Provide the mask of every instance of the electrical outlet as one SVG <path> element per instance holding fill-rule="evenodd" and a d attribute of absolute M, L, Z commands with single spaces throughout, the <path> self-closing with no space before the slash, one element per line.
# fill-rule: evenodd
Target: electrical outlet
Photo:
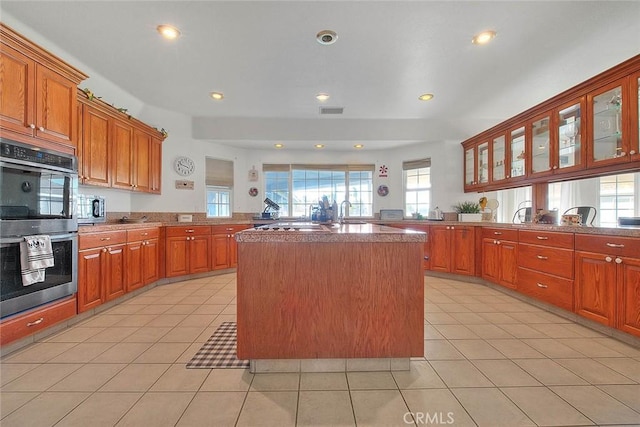
<path fill-rule="evenodd" d="M 194 181 L 184 180 L 176 180 L 175 183 L 175 188 L 177 189 L 194 190 Z"/>

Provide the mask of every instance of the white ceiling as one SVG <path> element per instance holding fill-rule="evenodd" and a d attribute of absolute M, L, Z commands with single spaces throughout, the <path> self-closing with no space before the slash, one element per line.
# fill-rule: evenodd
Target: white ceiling
<path fill-rule="evenodd" d="M 289 148 L 310 148 L 312 142 L 324 141 L 329 149 L 351 149 L 354 142 L 364 142 L 365 149 L 388 148 L 420 141 L 463 140 L 639 53 L 640 49 L 640 1 L 470 1 L 60 1 L 2 1 L 1 8 L 146 104 L 193 116 L 193 137 L 245 147 L 270 148 L 280 140 Z M 183 37 L 170 43 L 160 38 L 155 29 L 161 23 L 173 24 L 181 29 Z M 499 35 L 487 46 L 473 46 L 471 36 L 484 29 L 494 29 Z M 326 28 L 338 32 L 338 41 L 329 47 L 318 44 L 314 36 Z M 345 107 L 343 116 L 319 116 L 319 105 Z M 212 90 L 225 93 L 225 100 L 216 103 L 208 96 Z M 314 98 L 317 92 L 328 92 L 332 97 L 322 105 Z M 425 92 L 435 93 L 433 101 L 419 102 L 416 97 Z"/>

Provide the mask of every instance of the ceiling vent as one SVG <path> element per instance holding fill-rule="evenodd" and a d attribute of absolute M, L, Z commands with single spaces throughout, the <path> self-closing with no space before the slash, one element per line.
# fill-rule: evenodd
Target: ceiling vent
<path fill-rule="evenodd" d="M 323 115 L 338 115 L 343 114 L 344 108 L 342 107 L 319 107 L 320 109 L 320 114 Z"/>

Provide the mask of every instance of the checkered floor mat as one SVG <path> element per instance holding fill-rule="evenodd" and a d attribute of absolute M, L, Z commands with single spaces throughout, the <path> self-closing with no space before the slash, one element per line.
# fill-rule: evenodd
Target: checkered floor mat
<path fill-rule="evenodd" d="M 237 326 L 235 322 L 223 322 L 210 338 L 187 364 L 186 368 L 249 368 L 249 360 L 239 360 L 236 356 Z"/>

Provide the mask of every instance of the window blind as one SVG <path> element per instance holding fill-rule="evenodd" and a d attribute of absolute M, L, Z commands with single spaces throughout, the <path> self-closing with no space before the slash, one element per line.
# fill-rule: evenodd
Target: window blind
<path fill-rule="evenodd" d="M 423 159 L 410 161 L 403 162 L 403 170 L 407 170 L 423 168 L 430 167 L 431 165 L 431 159 L 429 158 L 425 158 L 427 159 Z"/>
<path fill-rule="evenodd" d="M 224 160 L 206 157 L 206 185 L 232 188 L 234 183 L 233 172 L 233 161 Z"/>

